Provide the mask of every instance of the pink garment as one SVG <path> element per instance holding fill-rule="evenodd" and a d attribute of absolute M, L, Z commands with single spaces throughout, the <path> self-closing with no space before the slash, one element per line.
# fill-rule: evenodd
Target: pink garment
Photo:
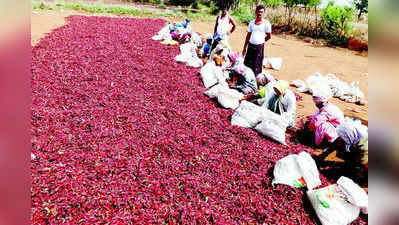
<path fill-rule="evenodd" d="M 238 59 L 240 57 L 242 57 L 241 54 L 232 52 L 230 52 L 229 55 L 228 55 L 232 62 L 234 64 L 237 58 Z"/>
<path fill-rule="evenodd" d="M 343 118 L 343 114 L 341 110 L 337 107 L 328 102 L 325 106 L 318 111 L 312 116 L 311 121 L 308 127 L 310 130 L 315 132 L 315 141 L 316 145 L 320 145 L 326 137 L 328 142 L 333 143 L 338 137 L 336 127 L 340 125 Z"/>

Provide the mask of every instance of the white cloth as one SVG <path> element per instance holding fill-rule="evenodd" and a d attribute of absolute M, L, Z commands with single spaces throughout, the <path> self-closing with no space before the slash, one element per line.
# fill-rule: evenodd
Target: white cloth
<path fill-rule="evenodd" d="M 219 16 L 218 21 L 217 31 L 217 35 L 223 40 L 228 40 L 228 33 L 230 30 L 230 25 L 229 27 L 230 20 L 228 15 L 226 15 L 223 19 L 222 16 Z"/>
<path fill-rule="evenodd" d="M 250 40 L 249 42 L 254 45 L 257 45 L 265 43 L 266 33 L 271 33 L 272 31 L 272 27 L 269 21 L 264 19 L 262 23 L 258 25 L 255 24 L 255 20 L 253 20 L 249 23 L 248 30 L 251 34 Z"/>

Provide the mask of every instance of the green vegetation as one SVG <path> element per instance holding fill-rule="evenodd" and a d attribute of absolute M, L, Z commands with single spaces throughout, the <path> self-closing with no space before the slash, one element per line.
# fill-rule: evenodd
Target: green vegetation
<path fill-rule="evenodd" d="M 358 19 L 360 18 L 363 13 L 368 13 L 368 0 L 355 0 L 354 2 L 355 6 L 358 11 Z"/>
<path fill-rule="evenodd" d="M 118 15 L 124 15 L 137 16 L 144 13 L 134 7 L 130 6 L 122 5 L 106 5 L 98 3 L 94 4 L 87 4 L 79 2 L 58 2 L 54 3 L 46 2 L 37 2 L 33 1 L 32 4 L 32 8 L 35 9 L 50 10 L 67 9 L 92 13 L 102 13 Z"/>
<path fill-rule="evenodd" d="M 329 4 L 326 8 L 322 10 L 320 14 L 321 18 L 322 30 L 322 35 L 333 44 L 338 45 L 342 45 L 347 43 L 348 37 L 349 32 L 352 31 L 353 27 L 350 23 L 353 21 L 353 17 L 355 13 L 354 9 L 348 7 L 334 6 L 333 4 Z"/>
<path fill-rule="evenodd" d="M 360 40 L 364 40 L 363 36 L 367 36 L 367 31 L 362 31 L 354 30 L 352 24 L 356 12 L 353 8 L 337 6 L 331 3 L 324 9 L 320 10 L 316 7 L 322 2 L 319 0 L 260 0 L 266 7 L 266 17 L 275 27 L 281 31 L 286 31 L 303 36 L 327 39 L 330 44 L 337 45 L 344 45 L 351 35 Z M 176 19 L 181 19 L 187 17 L 191 18 L 193 21 L 214 22 L 216 14 L 220 13 L 220 8 L 227 4 L 233 7 L 230 11 L 232 16 L 237 22 L 247 24 L 255 17 L 254 11 L 256 6 L 255 1 L 249 0 L 234 1 L 198 0 L 182 0 L 186 6 L 176 6 L 174 11 L 168 10 L 162 13 L 148 10 L 140 10 L 132 6 L 126 5 L 105 5 L 101 3 L 63 2 L 32 2 L 32 8 L 39 10 L 73 10 L 91 13 L 104 14 L 134 16 L 145 16 L 164 17 Z M 152 2 L 159 8 L 167 8 L 165 4 L 160 0 L 140 0 L 140 2 Z"/>
<path fill-rule="evenodd" d="M 234 12 L 233 10 L 232 16 L 235 20 L 239 21 L 242 23 L 248 24 L 249 22 L 255 18 L 255 15 L 253 11 L 249 6 L 249 5 L 244 4 L 240 4 L 236 10 Z"/>

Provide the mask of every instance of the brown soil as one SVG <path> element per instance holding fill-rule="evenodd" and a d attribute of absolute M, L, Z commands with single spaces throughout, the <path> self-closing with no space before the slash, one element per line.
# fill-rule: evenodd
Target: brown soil
<path fill-rule="evenodd" d="M 269 70 L 273 76 L 279 79 L 283 79 L 291 82 L 296 79 L 300 79 L 304 80 L 310 75 L 318 71 L 323 74 L 332 73 L 345 82 L 360 81 L 360 87 L 368 99 L 368 57 L 361 56 L 356 52 L 341 48 L 319 47 L 311 43 L 286 35 L 273 35 L 272 38 L 265 47 L 265 55 L 273 57 L 283 57 L 283 65 L 280 71 Z M 363 123 L 368 124 L 368 105 L 361 106 L 351 103 L 347 103 L 341 100 L 335 98 L 330 101 L 339 106 L 346 116 L 355 117 L 361 119 Z M 302 96 L 303 100 L 297 104 L 298 111 L 297 115 L 298 119 L 307 116 L 312 115 L 316 110 L 312 98 L 309 94 L 298 93 Z M 230 44 L 235 52 L 241 52 L 243 47 L 247 28 L 244 26 L 239 26 L 235 32 L 230 36 Z M 213 33 L 214 24 L 198 23 L 194 23 L 193 28 L 204 35 L 207 33 Z"/>
<path fill-rule="evenodd" d="M 338 77 L 346 82 L 359 81 L 361 89 L 368 99 L 368 57 L 362 56 L 350 50 L 341 48 L 318 47 L 314 44 L 284 35 L 274 35 L 265 48 L 265 54 L 272 57 L 283 57 L 283 65 L 281 71 L 270 70 L 271 74 L 278 79 L 284 79 L 288 81 L 292 81 L 296 79 L 305 79 L 315 72 L 319 72 L 323 74 L 329 73 L 333 73 Z M 53 29 L 61 26 L 65 24 L 65 17 L 77 13 L 52 11 L 51 12 L 41 11 L 33 11 L 31 19 L 31 42 L 34 46 L 39 40 Z M 338 99 L 332 99 L 331 102 L 339 106 L 347 116 L 355 117 L 360 119 L 366 124 L 368 124 L 368 105 L 360 106 L 350 103 L 346 103 Z M 297 103 L 298 112 L 297 115 L 298 119 L 311 115 L 317 110 L 310 95 L 299 93 L 304 100 Z M 246 34 L 246 26 L 239 26 L 231 36 L 230 44 L 234 51 L 241 52 Z M 213 24 L 199 23 L 193 23 L 194 30 L 204 35 L 207 33 L 213 33 Z"/>

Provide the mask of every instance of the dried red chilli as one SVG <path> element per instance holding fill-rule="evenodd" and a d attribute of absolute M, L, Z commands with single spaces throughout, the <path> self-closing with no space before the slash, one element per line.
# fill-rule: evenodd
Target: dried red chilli
<path fill-rule="evenodd" d="M 271 188 L 271 172 L 276 161 L 289 154 L 312 150 L 304 146 L 295 144 L 288 140 L 289 148 L 261 137 L 253 130 L 230 126 L 229 117 L 234 111 L 222 109 L 203 95 L 204 89 L 197 74 L 198 70 L 174 62 L 173 57 L 179 53 L 178 47 L 167 47 L 149 39 L 165 24 L 164 20 L 72 16 L 68 18 L 69 23 L 46 36 L 33 48 L 31 85 L 32 89 L 32 151 L 36 156 L 31 165 L 32 179 L 32 209 L 31 224 L 97 224 L 101 223 L 122 224 L 146 223 L 155 224 L 240 224 L 244 223 L 271 224 L 314 224 L 317 220 L 311 208 L 303 206 L 303 191 L 281 185 Z M 367 220 L 360 218 L 354 224 L 366 224 Z M 322 177 L 323 184 L 329 182 Z"/>

